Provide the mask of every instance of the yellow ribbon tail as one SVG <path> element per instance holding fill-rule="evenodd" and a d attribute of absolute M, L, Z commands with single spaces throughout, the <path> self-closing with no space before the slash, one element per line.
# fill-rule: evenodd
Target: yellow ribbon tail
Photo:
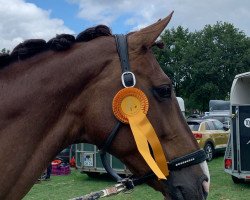
<path fill-rule="evenodd" d="M 159 179 L 166 179 L 166 178 L 169 174 L 166 158 L 159 140 L 150 122 L 147 118 L 145 114 L 142 112 L 140 112 L 133 116 L 127 116 L 134 137 L 138 150 L 148 165 L 151 169 L 156 175 Z M 149 143 L 153 151 L 153 152 L 155 159 L 155 161 L 152 156 L 151 156 L 148 144 Z"/>

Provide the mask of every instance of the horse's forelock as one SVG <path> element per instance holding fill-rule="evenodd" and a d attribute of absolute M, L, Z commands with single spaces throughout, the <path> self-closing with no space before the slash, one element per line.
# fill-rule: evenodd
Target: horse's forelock
<path fill-rule="evenodd" d="M 97 25 L 99 26 L 92 27 L 87 29 L 79 34 L 76 38 L 72 35 L 68 34 L 62 34 L 58 35 L 54 38 L 50 39 L 47 43 L 45 40 L 41 39 L 30 39 L 23 42 L 17 45 L 10 54 L 4 53 L 0 53 L 0 68 L 2 68 L 8 65 L 12 62 L 18 60 L 23 60 L 30 57 L 47 50 L 60 51 L 66 50 L 70 48 L 76 41 L 79 42 L 86 42 L 94 39 L 101 36 L 108 36 L 112 35 L 110 28 L 104 25 Z"/>

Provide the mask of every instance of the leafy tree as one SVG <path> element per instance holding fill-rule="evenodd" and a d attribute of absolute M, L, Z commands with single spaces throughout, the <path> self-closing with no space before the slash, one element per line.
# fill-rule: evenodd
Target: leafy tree
<path fill-rule="evenodd" d="M 0 53 L 4 53 L 2 54 L 8 53 L 6 54 L 10 53 L 10 50 L 8 50 L 5 48 L 3 48 Z"/>
<path fill-rule="evenodd" d="M 153 49 L 159 62 L 165 73 L 169 75 L 176 90 L 176 95 L 184 98 L 188 108 L 197 109 L 201 111 L 205 111 L 208 110 L 208 102 L 212 99 L 225 99 L 229 97 L 230 88 L 235 75 L 243 72 L 250 71 L 250 38 L 236 28 L 231 24 L 227 23 L 217 22 L 217 24 L 205 26 L 203 30 L 193 33 L 183 29 L 182 27 L 177 27 L 176 29 L 166 30 L 161 37 L 161 38 L 166 45 L 166 48 L 162 51 L 155 49 Z"/>
<path fill-rule="evenodd" d="M 186 60 L 182 58 L 187 54 L 187 48 L 190 35 L 187 28 L 186 30 L 180 26 L 176 29 L 166 30 L 161 39 L 164 42 L 165 46 L 164 50 L 161 50 L 157 48 L 153 48 L 158 61 L 160 65 L 166 74 L 172 79 L 173 83 L 177 96 L 180 96 L 183 78 L 185 76 L 186 72 L 186 66 L 184 62 L 182 61 Z"/>

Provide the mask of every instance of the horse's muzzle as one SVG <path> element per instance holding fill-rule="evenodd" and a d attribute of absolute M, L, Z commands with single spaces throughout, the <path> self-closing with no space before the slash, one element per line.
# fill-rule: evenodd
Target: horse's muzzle
<path fill-rule="evenodd" d="M 186 173 L 187 169 L 183 169 L 178 171 L 172 172 L 167 181 L 164 181 L 165 189 L 165 200 L 206 200 L 208 195 L 209 187 L 208 177 L 204 174 L 199 177 L 196 177 L 189 174 L 191 173 Z"/>

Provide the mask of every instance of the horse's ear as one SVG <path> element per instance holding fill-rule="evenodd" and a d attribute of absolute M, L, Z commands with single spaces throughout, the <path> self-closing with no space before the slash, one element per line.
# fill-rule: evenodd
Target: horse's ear
<path fill-rule="evenodd" d="M 129 43 L 131 48 L 133 49 L 137 49 L 143 46 L 148 48 L 152 46 L 156 40 L 168 24 L 171 19 L 171 18 L 173 14 L 173 10 L 170 15 L 163 19 L 158 20 L 157 22 L 146 27 L 136 32 L 129 34 Z"/>

